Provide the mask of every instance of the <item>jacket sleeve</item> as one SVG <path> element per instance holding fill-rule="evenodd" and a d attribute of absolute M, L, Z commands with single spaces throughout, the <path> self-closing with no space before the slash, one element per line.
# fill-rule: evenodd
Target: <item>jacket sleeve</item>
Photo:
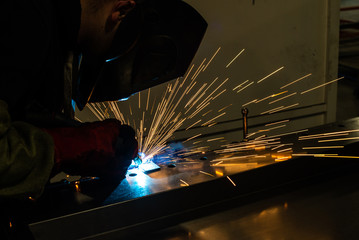
<path fill-rule="evenodd" d="M 24 122 L 12 122 L 7 109 L 7 105 L 4 101 L 0 100 L 0 198 L 26 198 L 31 197 L 36 198 L 41 194 L 45 185 L 48 181 L 53 166 L 54 156 L 54 144 L 51 136 L 40 129 Z"/>

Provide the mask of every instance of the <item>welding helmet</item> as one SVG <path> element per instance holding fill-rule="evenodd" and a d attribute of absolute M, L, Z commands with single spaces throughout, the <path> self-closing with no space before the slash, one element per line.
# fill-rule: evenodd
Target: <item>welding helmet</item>
<path fill-rule="evenodd" d="M 80 110 L 89 102 L 115 101 L 126 98 L 135 93 L 171 80 L 184 75 L 197 51 L 207 28 L 207 23 L 195 9 L 181 0 L 138 0 L 134 9 L 123 19 L 115 36 L 110 52 L 101 64 L 94 65 L 83 59 L 79 74 L 79 81 L 75 100 Z"/>

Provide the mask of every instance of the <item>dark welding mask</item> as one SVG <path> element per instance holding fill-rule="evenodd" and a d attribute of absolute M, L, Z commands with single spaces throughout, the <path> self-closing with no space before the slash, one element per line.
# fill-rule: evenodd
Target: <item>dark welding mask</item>
<path fill-rule="evenodd" d="M 143 0 L 141 1 L 136 1 L 136 6 L 123 20 L 120 25 L 111 48 L 110 54 L 106 58 L 106 60 L 96 66 L 87 62 L 84 57 L 80 70 L 79 77 L 79 84 L 75 100 L 80 110 L 89 102 L 114 101 L 126 98 L 137 92 L 160 84 L 184 75 L 197 51 L 207 28 L 207 23 L 196 10 L 181 0 Z"/>

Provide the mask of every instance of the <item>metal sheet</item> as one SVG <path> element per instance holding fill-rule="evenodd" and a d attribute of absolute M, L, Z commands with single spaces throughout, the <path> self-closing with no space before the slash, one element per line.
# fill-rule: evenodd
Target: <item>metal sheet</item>
<path fill-rule="evenodd" d="M 253 148 L 244 152 L 231 153 L 231 157 L 221 157 L 219 152 L 193 155 L 184 158 L 168 159 L 160 158 L 154 159 L 161 167 L 161 171 L 146 175 L 139 172 L 135 177 L 127 176 L 123 182 L 108 195 L 104 194 L 100 197 L 90 197 L 76 191 L 67 189 L 65 194 L 57 194 L 50 196 L 38 205 L 37 217 L 30 226 L 32 231 L 37 239 L 115 239 L 119 237 L 151 231 L 191 219 L 238 204 L 243 199 L 256 193 L 316 175 L 334 171 L 354 163 L 353 159 L 349 158 L 330 155 L 318 155 L 319 152 L 334 153 L 347 156 L 351 154 L 355 156 L 359 133 L 359 119 L 354 119 L 343 123 L 335 123 L 288 135 L 275 137 L 280 139 L 280 144 L 293 144 L 292 151 L 296 153 L 312 154 L 312 157 L 298 157 L 284 159 L 280 156 L 274 156 L 273 151 Z M 356 130 L 348 136 L 351 140 L 340 140 L 333 143 L 341 142 L 345 148 L 337 149 L 303 150 L 303 147 L 314 146 L 323 146 L 316 138 L 305 140 L 298 140 L 316 134 L 349 131 Z M 92 183 L 96 192 L 100 195 L 106 191 L 94 182 L 89 181 L 79 188 L 89 192 Z M 338 138 L 337 135 L 323 138 L 327 140 Z M 167 166 L 174 163 L 177 167 L 171 168 Z M 249 154 L 253 157 L 243 157 Z M 106 186 L 110 189 L 115 186 Z"/>

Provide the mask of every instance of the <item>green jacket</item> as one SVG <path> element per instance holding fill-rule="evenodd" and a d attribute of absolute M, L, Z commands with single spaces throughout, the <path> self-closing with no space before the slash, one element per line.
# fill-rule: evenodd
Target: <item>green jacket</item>
<path fill-rule="evenodd" d="M 54 152 L 54 148 L 52 138 L 46 133 L 40 129 L 24 122 L 12 122 L 9 114 L 7 110 L 7 104 L 0 100 L 0 198 L 26 198 L 31 197 L 35 198 L 39 196 L 48 180 L 53 166 Z"/>

